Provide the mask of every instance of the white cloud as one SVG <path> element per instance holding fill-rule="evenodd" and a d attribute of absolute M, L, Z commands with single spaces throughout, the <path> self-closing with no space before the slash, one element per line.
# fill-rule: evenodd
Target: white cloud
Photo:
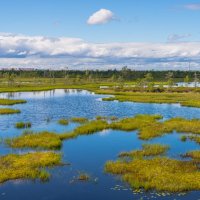
<path fill-rule="evenodd" d="M 200 10 L 200 3 L 195 3 L 197 4 L 188 4 L 184 6 L 186 9 L 191 10 Z"/>
<path fill-rule="evenodd" d="M 64 66 L 68 66 L 72 68 L 81 68 L 86 67 L 96 69 L 115 68 L 126 65 L 142 69 L 167 69 L 175 68 L 182 69 L 187 68 L 189 60 L 196 69 L 200 69 L 200 42 L 156 43 L 91 43 L 78 38 L 73 38 L 61 37 L 55 38 L 39 36 L 32 36 L 8 34 L 0 33 L 0 68 L 8 66 L 51 67 L 60 68 Z"/>
<path fill-rule="evenodd" d="M 112 20 L 114 19 L 114 13 L 112 11 L 105 9 L 100 9 L 100 10 L 91 15 L 87 21 L 88 24 L 91 25 L 103 24 L 107 23 Z"/>

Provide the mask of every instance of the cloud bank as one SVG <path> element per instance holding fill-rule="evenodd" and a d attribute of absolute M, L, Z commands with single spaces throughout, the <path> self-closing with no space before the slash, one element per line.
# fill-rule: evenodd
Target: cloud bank
<path fill-rule="evenodd" d="M 33 36 L 19 35 L 0 33 L 0 68 L 7 67 L 21 67 L 52 68 L 58 69 L 67 66 L 72 69 L 83 69 L 87 68 L 92 69 L 109 69 L 120 68 L 125 65 L 127 65 L 135 69 L 157 69 L 161 70 L 172 69 L 187 69 L 189 61 L 194 69 L 200 69 L 200 42 L 183 42 L 151 43 L 91 43 L 78 38 L 71 38 L 63 37 L 55 38 L 39 36 Z"/>
<path fill-rule="evenodd" d="M 100 10 L 91 15 L 87 21 L 88 24 L 91 25 L 105 24 L 109 22 L 110 21 L 114 20 L 114 13 L 112 11 L 105 9 L 100 9 Z"/>

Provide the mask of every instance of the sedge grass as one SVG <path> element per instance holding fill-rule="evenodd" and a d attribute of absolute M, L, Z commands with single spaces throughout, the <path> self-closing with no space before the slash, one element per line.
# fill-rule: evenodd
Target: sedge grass
<path fill-rule="evenodd" d="M 39 179 L 43 181 L 44 181 L 48 179 L 50 175 L 45 169 L 47 167 L 52 167 L 61 164 L 61 155 L 53 152 L 35 152 L 33 153 L 28 153 L 20 155 L 14 154 L 10 154 L 5 156 L 1 156 L 0 159 L 0 183 L 2 183 L 9 180 L 22 179 Z"/>
<path fill-rule="evenodd" d="M 59 134 L 43 131 L 44 132 L 34 133 L 29 133 L 25 132 L 21 135 L 17 137 L 11 138 L 7 138 L 5 142 L 6 142 L 6 144 L 13 148 L 30 148 L 49 149 L 59 149 L 62 145 L 62 141 L 59 135 Z"/>
<path fill-rule="evenodd" d="M 119 154 L 119 157 L 128 157 L 133 158 L 138 157 L 142 157 L 155 156 L 164 154 L 169 148 L 170 147 L 166 145 L 156 144 L 143 144 L 142 146 L 142 150 L 136 150 L 129 152 L 123 152 Z"/>
<path fill-rule="evenodd" d="M 64 119 L 61 119 L 57 122 L 61 125 L 68 125 L 69 123 L 69 121 L 68 120 L 63 118 Z"/>
<path fill-rule="evenodd" d="M 21 112 L 21 111 L 17 109 L 5 108 L 0 108 L 0 115 L 13 114 L 17 114 Z"/>
<path fill-rule="evenodd" d="M 157 157 L 159 158 L 145 159 L 134 159 L 130 161 L 118 161 L 114 162 L 112 161 L 108 161 L 105 166 L 105 172 L 113 174 L 122 176 L 122 180 L 126 182 L 134 189 L 141 188 L 147 190 L 153 189 L 152 190 L 172 192 L 179 192 L 195 190 L 200 190 L 200 172 L 198 166 L 194 162 L 188 161 L 183 161 L 171 159 L 164 157 Z"/>
<path fill-rule="evenodd" d="M 15 125 L 15 127 L 19 129 L 26 128 L 30 128 L 32 126 L 31 122 L 17 122 Z"/>
<path fill-rule="evenodd" d="M 71 121 L 75 123 L 80 123 L 80 124 L 88 122 L 88 119 L 83 117 L 74 117 L 70 119 L 72 120 Z"/>
<path fill-rule="evenodd" d="M 27 101 L 26 100 L 14 99 L 2 99 L 1 97 L 0 101 L 0 105 L 12 105 L 26 103 Z"/>

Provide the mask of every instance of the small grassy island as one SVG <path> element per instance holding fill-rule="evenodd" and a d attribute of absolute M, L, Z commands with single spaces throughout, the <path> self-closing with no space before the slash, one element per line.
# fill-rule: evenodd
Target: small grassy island
<path fill-rule="evenodd" d="M 0 97 L 0 105 L 9 105 L 22 104 L 28 102 L 26 100 L 12 99 L 1 99 Z"/>
<path fill-rule="evenodd" d="M 32 126 L 31 122 L 17 122 L 15 125 L 16 128 L 21 129 L 26 128 L 30 128 Z"/>
<path fill-rule="evenodd" d="M 69 123 L 69 121 L 68 120 L 63 118 L 63 119 L 58 120 L 58 123 L 61 125 L 68 125 Z"/>
<path fill-rule="evenodd" d="M 142 146 L 142 150 L 136 150 L 129 152 L 121 152 L 119 155 L 119 157 L 128 157 L 133 158 L 142 157 L 155 156 L 164 154 L 169 148 L 169 146 L 158 144 L 143 144 Z"/>
<path fill-rule="evenodd" d="M 45 131 L 37 133 L 35 133 L 30 132 L 30 133 L 25 132 L 20 136 L 13 138 L 8 138 L 7 137 L 6 142 L 10 147 L 15 148 L 30 148 L 49 149 L 58 149 L 62 146 L 62 142 L 59 135 L 58 134 Z"/>
<path fill-rule="evenodd" d="M 58 154 L 51 152 L 33 152 L 35 153 L 20 154 L 22 155 L 10 154 L 5 156 L 1 156 L 0 159 L 0 183 L 2 183 L 9 180 L 20 179 L 39 179 L 43 181 L 49 180 L 48 179 L 50 175 L 45 169 L 45 167 L 51 167 L 62 164 L 61 163 L 61 158 L 60 154 Z"/>
<path fill-rule="evenodd" d="M 5 108 L 0 108 L 0 115 L 13 114 L 17 114 L 21 112 L 21 111 L 17 109 Z"/>
<path fill-rule="evenodd" d="M 121 161 L 121 160 L 113 162 L 114 161 L 108 161 L 105 166 L 105 171 L 111 174 L 120 175 L 123 181 L 127 182 L 134 189 L 141 188 L 147 190 L 154 189 L 158 191 L 177 192 L 189 191 L 194 190 L 200 190 L 200 172 L 197 164 L 193 162 L 176 160 L 164 157 L 159 158 L 145 159 L 142 158 L 138 159 L 134 159 L 130 161 Z"/>

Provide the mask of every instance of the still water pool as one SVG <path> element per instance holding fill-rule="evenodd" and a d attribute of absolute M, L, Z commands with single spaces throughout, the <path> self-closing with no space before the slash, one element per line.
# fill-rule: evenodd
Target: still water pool
<path fill-rule="evenodd" d="M 103 170 L 105 162 L 109 160 L 116 160 L 118 154 L 122 151 L 128 151 L 140 148 L 144 141 L 138 139 L 137 132 L 127 132 L 112 130 L 106 130 L 90 136 L 81 136 L 76 139 L 64 141 L 61 151 L 63 155 L 63 161 L 71 163 L 69 166 L 56 167 L 50 170 L 52 176 L 48 182 L 42 183 L 39 181 L 23 181 L 25 180 L 10 181 L 0 185 L 0 199 L 4 200 L 62 200 L 66 199 L 73 200 L 102 200 L 113 199 L 118 200 L 141 199 L 190 199 L 195 200 L 200 199 L 200 192 L 196 191 L 190 192 L 183 195 L 177 194 L 163 196 L 153 191 L 134 194 L 126 184 L 120 181 L 119 177 L 108 175 Z M 23 132 L 14 128 L 15 123 L 21 121 L 28 121 L 32 122 L 32 131 L 41 131 L 46 130 L 60 133 L 72 130 L 79 124 L 71 123 L 67 126 L 59 125 L 57 122 L 60 118 L 85 117 L 92 119 L 98 115 L 105 116 L 116 116 L 120 118 L 133 116 L 137 114 L 160 114 L 164 116 L 164 120 L 178 116 L 190 119 L 193 118 L 200 118 L 200 109 L 194 108 L 183 107 L 178 104 L 151 104 L 123 102 L 109 102 L 101 101 L 102 95 L 98 95 L 82 90 L 52 90 L 54 91 L 32 92 L 6 93 L 0 94 L 0 98 L 26 99 L 28 103 L 11 106 L 8 107 L 16 108 L 21 110 L 21 114 L 0 116 L 0 137 L 3 138 L 20 135 Z M 190 150 L 195 150 L 199 149 L 199 145 L 191 141 L 181 142 L 180 138 L 181 134 L 174 133 L 146 142 L 148 143 L 158 143 L 170 145 L 169 157 L 180 159 L 180 155 Z M 72 181 L 79 171 L 89 173 L 94 180 L 85 182 Z M 13 150 L 2 144 L 0 146 L 0 154 L 5 155 L 9 153 L 21 153 L 23 150 Z"/>

